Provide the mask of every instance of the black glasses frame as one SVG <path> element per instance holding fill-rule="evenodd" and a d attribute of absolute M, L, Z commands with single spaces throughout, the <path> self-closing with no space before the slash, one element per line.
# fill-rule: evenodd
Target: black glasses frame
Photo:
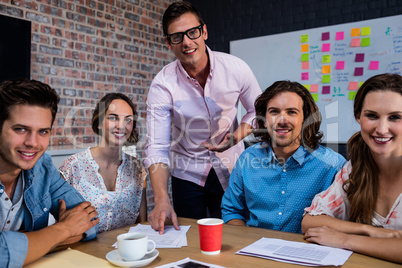
<path fill-rule="evenodd" d="M 199 38 L 202 34 L 203 29 L 203 24 L 200 25 L 189 29 L 184 32 L 178 32 L 170 34 L 169 34 L 165 36 L 169 42 L 169 43 L 174 44 L 179 44 L 183 42 L 184 36 L 185 34 L 190 40 L 194 40 Z M 200 31 L 200 35 L 194 38 L 190 37 L 188 33 L 191 31 L 196 30 L 194 29 L 198 29 Z M 176 34 L 181 34 L 181 41 L 179 42 L 172 42 L 171 37 L 173 35 L 178 35 Z"/>

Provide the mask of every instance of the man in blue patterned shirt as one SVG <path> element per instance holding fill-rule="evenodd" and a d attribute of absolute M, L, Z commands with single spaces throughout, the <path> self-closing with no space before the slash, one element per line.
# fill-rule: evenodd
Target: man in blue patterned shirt
<path fill-rule="evenodd" d="M 330 186 L 336 173 L 340 170 L 345 161 L 344 157 L 328 148 L 318 145 L 323 135 L 319 130 L 321 122 L 321 115 L 310 93 L 300 83 L 287 81 L 278 81 L 266 89 L 255 102 L 256 116 L 256 128 L 254 134 L 261 142 L 245 150 L 237 161 L 230 177 L 229 185 L 222 199 L 222 216 L 225 223 L 236 225 L 244 225 L 297 233 L 301 233 L 301 224 L 304 208 L 310 205 L 314 196 Z"/>

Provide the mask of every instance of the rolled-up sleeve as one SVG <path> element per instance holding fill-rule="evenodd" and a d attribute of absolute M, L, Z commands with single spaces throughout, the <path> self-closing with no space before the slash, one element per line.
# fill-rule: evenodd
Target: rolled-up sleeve
<path fill-rule="evenodd" d="M 22 233 L 10 231 L 0 232 L 0 267 L 8 268 L 9 267 L 22 267 L 24 263 L 27 254 L 28 248 L 28 240 L 26 235 Z"/>

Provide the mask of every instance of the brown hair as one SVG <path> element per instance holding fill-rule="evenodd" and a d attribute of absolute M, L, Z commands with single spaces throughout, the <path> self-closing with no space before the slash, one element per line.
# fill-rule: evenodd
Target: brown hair
<path fill-rule="evenodd" d="M 136 127 L 137 118 L 137 114 L 133 103 L 130 98 L 125 95 L 121 93 L 108 93 L 98 102 L 94 110 L 92 120 L 92 129 L 97 135 L 101 135 L 101 130 L 99 129 L 99 125 L 104 119 L 106 113 L 109 107 L 113 100 L 120 99 L 126 102 L 131 108 L 133 112 L 133 128 L 130 136 L 127 142 L 133 144 L 138 143 L 138 133 Z"/>
<path fill-rule="evenodd" d="M 26 79 L 21 79 L 9 80 L 5 81 L 0 84 L 0 132 L 4 123 L 8 119 L 9 119 L 11 107 L 15 105 L 24 105 L 37 106 L 50 109 L 52 116 L 52 126 L 55 119 L 57 111 L 57 106 L 60 98 L 59 97 L 55 90 L 48 85 L 43 83 L 39 81 Z"/>
<path fill-rule="evenodd" d="M 191 3 L 187 1 L 179 1 L 171 4 L 165 11 L 163 16 L 162 21 L 163 32 L 165 36 L 168 35 L 168 28 L 171 22 L 186 13 L 193 13 L 196 17 L 201 25 L 204 25 L 204 22 L 200 12 Z"/>
<path fill-rule="evenodd" d="M 349 220 L 355 222 L 368 224 L 372 224 L 372 218 L 378 195 L 378 190 L 379 184 L 378 180 L 379 176 L 379 169 L 371 153 L 370 149 L 363 139 L 360 130 L 350 138 L 347 144 L 347 148 L 350 158 L 352 169 L 348 179 L 344 182 L 343 186 L 350 204 L 350 211 Z M 369 78 L 359 89 L 356 95 L 354 103 L 354 115 L 356 119 L 360 118 L 361 113 L 365 97 L 369 92 L 384 91 L 390 91 L 398 93 L 402 95 L 402 76 L 395 74 L 381 74 Z"/>
<path fill-rule="evenodd" d="M 266 121 L 266 113 L 268 102 L 278 94 L 285 92 L 293 92 L 300 96 L 303 101 L 303 116 L 302 139 L 303 146 L 313 149 L 316 149 L 323 135 L 319 130 L 321 122 L 321 115 L 311 95 L 306 88 L 297 82 L 283 81 L 277 81 L 269 87 L 259 96 L 255 102 L 256 118 L 255 119 L 257 127 L 253 134 L 261 141 L 269 143 L 271 142 L 271 138 L 264 125 Z"/>

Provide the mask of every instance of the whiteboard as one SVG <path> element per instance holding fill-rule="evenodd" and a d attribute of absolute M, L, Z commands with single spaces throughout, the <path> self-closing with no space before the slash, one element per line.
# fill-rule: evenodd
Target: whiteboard
<path fill-rule="evenodd" d="M 353 115 L 353 99 L 359 85 L 373 75 L 387 72 L 401 74 L 402 70 L 402 15 L 317 28 L 240 40 L 230 41 L 230 53 L 244 60 L 252 69 L 263 91 L 277 80 L 287 80 L 296 81 L 309 88 L 321 112 L 323 120 L 321 126 L 321 130 L 324 134 L 324 142 L 331 143 L 345 143 L 360 128 Z M 240 113 L 245 114 L 244 108 Z"/>

